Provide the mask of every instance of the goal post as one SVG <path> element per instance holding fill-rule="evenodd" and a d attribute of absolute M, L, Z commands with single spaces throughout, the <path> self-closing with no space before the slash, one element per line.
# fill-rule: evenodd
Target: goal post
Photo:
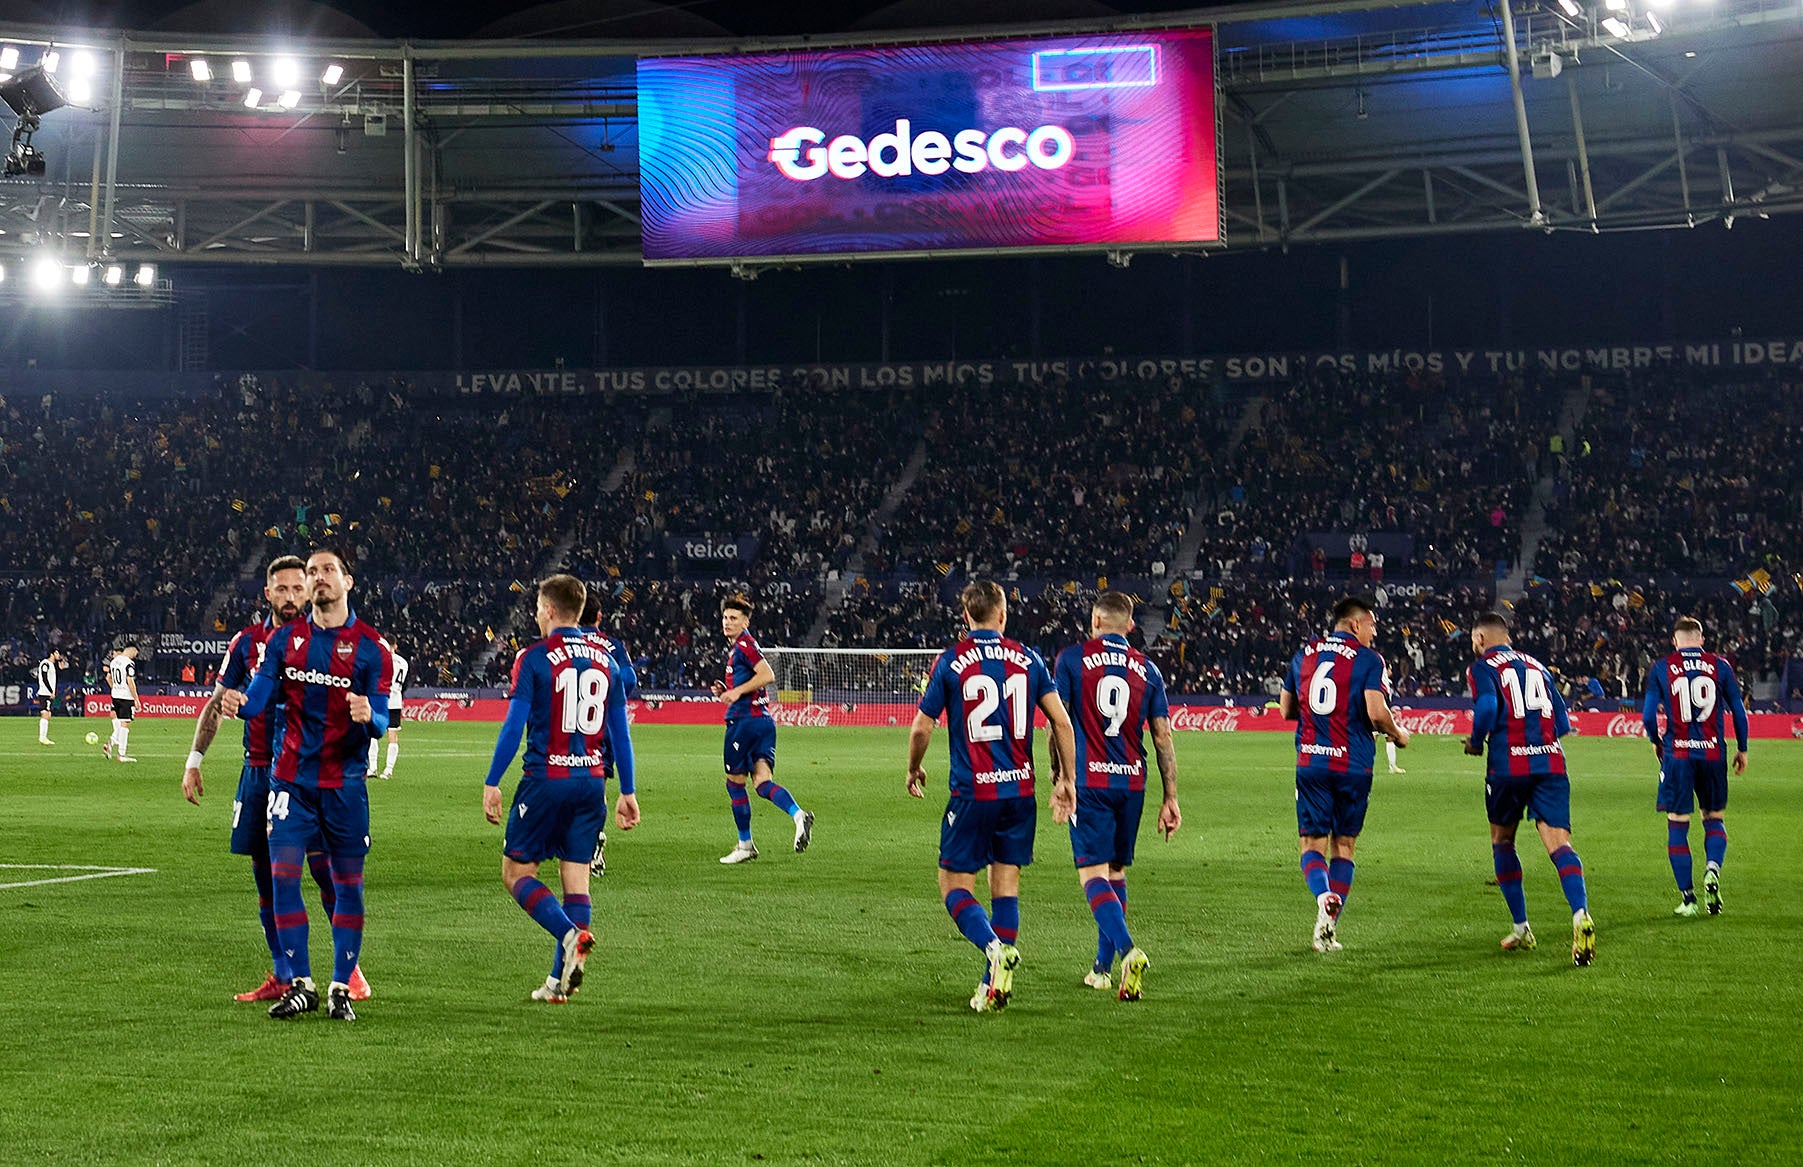
<path fill-rule="evenodd" d="M 891 726 L 909 723 L 941 649 L 867 649 L 776 647 L 766 646 L 763 650 L 775 673 L 776 702 L 772 711 L 779 724 L 805 726 Z"/>

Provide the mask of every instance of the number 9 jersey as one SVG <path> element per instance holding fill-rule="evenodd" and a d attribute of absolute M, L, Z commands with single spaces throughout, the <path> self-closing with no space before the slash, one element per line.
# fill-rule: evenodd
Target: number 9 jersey
<path fill-rule="evenodd" d="M 1146 789 L 1145 725 L 1152 719 L 1170 717 L 1165 681 L 1154 663 L 1130 646 L 1125 636 L 1110 633 L 1066 649 L 1058 658 L 1055 675 L 1059 693 L 1072 716 L 1076 748 L 1075 773 L 1078 787 L 1142 791 Z"/>
<path fill-rule="evenodd" d="M 1504 644 L 1487 649 L 1469 668 L 1468 681 L 1474 701 L 1474 736 L 1487 739 L 1487 773 L 1492 776 L 1566 775 L 1566 759 L 1559 739 L 1572 731 L 1567 710 L 1548 670 L 1536 659 Z"/>

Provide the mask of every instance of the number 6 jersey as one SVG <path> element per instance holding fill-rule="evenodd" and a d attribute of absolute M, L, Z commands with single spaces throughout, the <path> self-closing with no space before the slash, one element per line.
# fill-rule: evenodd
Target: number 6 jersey
<path fill-rule="evenodd" d="M 1503 644 L 1487 649 L 1469 668 L 1468 681 L 1475 702 L 1473 735 L 1484 734 L 1487 739 L 1487 774 L 1495 776 L 1565 775 L 1567 762 L 1559 739 L 1571 730 L 1567 709 L 1548 670 L 1537 659 Z"/>
<path fill-rule="evenodd" d="M 1372 775 L 1375 755 L 1374 732 L 1364 694 L 1374 690 L 1387 695 L 1387 669 L 1382 655 L 1362 645 L 1351 632 L 1336 631 L 1308 645 L 1292 659 L 1283 688 L 1297 698 L 1299 715 L 1296 733 L 1297 768 L 1363 776 Z"/>

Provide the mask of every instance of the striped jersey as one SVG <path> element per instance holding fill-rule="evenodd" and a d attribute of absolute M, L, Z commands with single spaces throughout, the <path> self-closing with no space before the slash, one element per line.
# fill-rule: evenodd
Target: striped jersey
<path fill-rule="evenodd" d="M 1164 678 L 1155 664 L 1130 646 L 1125 636 L 1110 633 L 1066 649 L 1057 659 L 1054 682 L 1071 715 L 1075 736 L 1075 773 L 1078 787 L 1142 791 L 1146 788 L 1147 770 L 1144 731 L 1150 719 L 1170 717 Z"/>
<path fill-rule="evenodd" d="M 723 680 L 728 689 L 735 688 L 751 680 L 757 670 L 757 666 L 766 659 L 758 643 L 749 631 L 741 632 L 728 650 Z M 727 708 L 725 715 L 727 722 L 746 717 L 770 715 L 770 703 L 767 686 L 740 697 Z"/>
<path fill-rule="evenodd" d="M 244 690 L 263 664 L 269 640 L 276 630 L 271 616 L 240 630 L 229 644 L 219 670 L 218 683 L 223 688 Z M 272 701 L 257 715 L 245 721 L 243 736 L 244 764 L 253 767 L 269 767 L 273 762 L 280 714 Z"/>
<path fill-rule="evenodd" d="M 953 796 L 985 801 L 1034 796 L 1032 737 L 1034 714 L 1044 696 L 1056 690 L 1049 672 L 1039 654 L 992 630 L 975 630 L 938 658 L 917 709 L 931 719 L 946 716 L 950 732 L 950 788 Z"/>
<path fill-rule="evenodd" d="M 49 658 L 43 658 L 37 665 L 36 671 L 37 697 L 52 698 L 56 695 L 58 679 L 57 675 L 58 671 L 55 662 Z"/>
<path fill-rule="evenodd" d="M 1362 776 L 1372 775 L 1376 750 L 1374 732 L 1364 694 L 1374 690 L 1387 696 L 1387 668 L 1380 653 L 1361 644 L 1353 633 L 1336 631 L 1309 644 L 1291 660 L 1283 689 L 1297 699 L 1299 713 L 1295 739 L 1296 768 Z"/>
<path fill-rule="evenodd" d="M 273 772 L 275 779 L 327 790 L 366 780 L 368 747 L 374 737 L 369 726 L 351 721 L 348 697 L 354 692 L 367 698 L 375 709 L 386 709 L 392 678 L 392 656 L 377 631 L 350 611 L 346 625 L 333 629 L 317 627 L 311 619 L 297 620 L 272 633 L 257 677 L 271 679 L 277 686 L 275 700 L 282 702 L 280 741 Z"/>
<path fill-rule="evenodd" d="M 1671 654 L 1650 668 L 1642 717 L 1649 739 L 1661 742 L 1663 756 L 1714 761 L 1723 760 L 1728 716 L 1732 715 L 1738 751 L 1745 752 L 1748 738 L 1748 719 L 1740 687 L 1728 660 L 1699 648 L 1684 648 Z M 1661 736 L 1656 718 L 1663 712 L 1666 726 Z"/>
<path fill-rule="evenodd" d="M 587 634 L 601 642 L 607 649 L 615 664 L 615 675 L 625 692 L 625 696 L 630 698 L 636 697 L 638 692 L 638 681 L 635 667 L 625 644 L 612 634 L 602 631 L 597 627 L 583 628 Z"/>
<path fill-rule="evenodd" d="M 524 704 L 527 721 L 522 772 L 525 777 L 551 779 L 603 779 L 610 761 L 606 718 L 611 707 L 625 704 L 625 687 L 618 679 L 616 662 L 601 638 L 574 627 L 559 628 L 519 653 L 514 664 L 510 700 Z"/>
<path fill-rule="evenodd" d="M 1487 649 L 1468 669 L 1468 683 L 1475 702 L 1473 738 L 1487 741 L 1487 773 L 1492 776 L 1566 775 L 1565 753 L 1559 739 L 1571 731 L 1567 708 L 1549 671 L 1536 659 L 1505 644 Z"/>

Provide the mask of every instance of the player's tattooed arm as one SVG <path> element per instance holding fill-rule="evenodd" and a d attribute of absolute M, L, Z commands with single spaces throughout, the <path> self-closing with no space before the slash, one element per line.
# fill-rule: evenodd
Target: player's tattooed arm
<path fill-rule="evenodd" d="M 1162 801 L 1158 818 L 1158 829 L 1168 841 L 1181 824 L 1181 814 L 1178 803 L 1177 784 L 1177 766 L 1170 718 L 1153 718 L 1150 722 L 1156 758 L 1163 790 Z"/>
<path fill-rule="evenodd" d="M 203 779 L 198 763 L 215 738 L 223 715 L 222 702 L 223 686 L 216 686 L 197 718 L 189 756 L 182 779 L 182 793 L 188 802 L 198 805 L 204 793 Z"/>

